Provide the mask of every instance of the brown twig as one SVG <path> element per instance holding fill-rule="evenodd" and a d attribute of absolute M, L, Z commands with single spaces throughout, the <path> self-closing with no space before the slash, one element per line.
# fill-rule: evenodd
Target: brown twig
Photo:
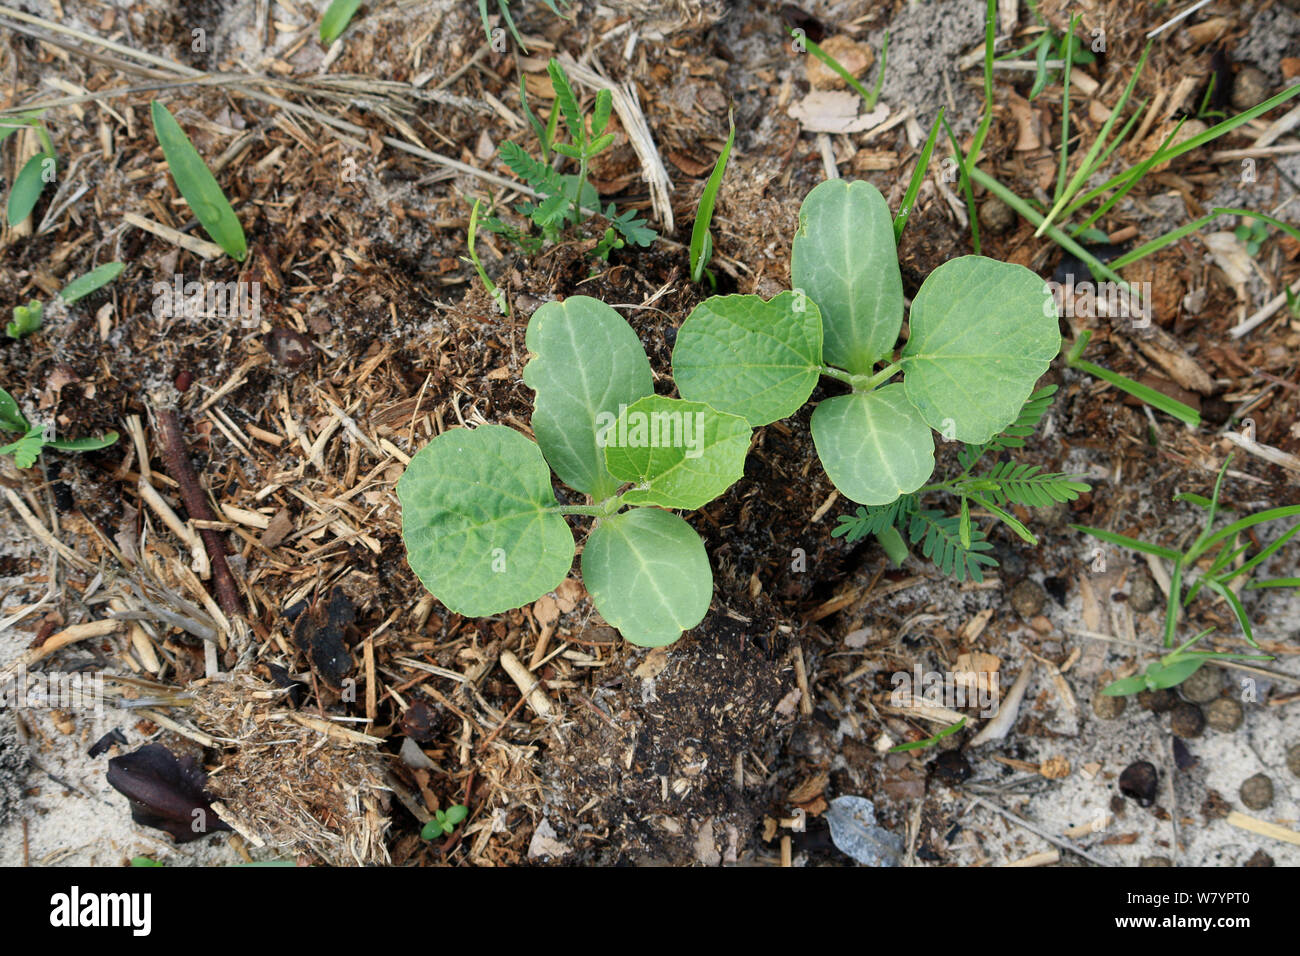
<path fill-rule="evenodd" d="M 201 486 L 189 458 L 178 414 L 174 408 L 158 409 L 157 415 L 163 436 L 165 457 L 169 473 L 178 484 L 183 504 L 192 521 L 218 521 Z M 222 610 L 233 622 L 244 617 L 244 607 L 233 575 L 226 560 L 226 550 L 219 532 L 211 528 L 200 528 L 199 532 L 209 557 L 217 600 Z"/>

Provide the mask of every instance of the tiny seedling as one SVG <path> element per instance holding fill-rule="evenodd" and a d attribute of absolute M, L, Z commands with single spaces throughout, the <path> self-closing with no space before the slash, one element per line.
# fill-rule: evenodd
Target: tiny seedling
<path fill-rule="evenodd" d="M 1268 656 L 1194 651 L 1189 649 L 1212 632 L 1214 628 L 1207 628 L 1155 662 L 1149 663 L 1143 672 L 1119 679 L 1106 686 L 1101 693 L 1110 696 L 1125 696 L 1146 691 L 1172 688 L 1184 682 L 1210 660 L 1273 660 Z"/>
<path fill-rule="evenodd" d="M 715 204 L 735 138 L 734 118 L 729 116 L 729 136 L 701 195 L 692 232 L 689 252 L 691 280 L 697 283 L 706 278 L 711 288 L 716 288 L 716 280 L 707 266 L 712 257 L 713 245 L 710 229 Z"/>
<path fill-rule="evenodd" d="M 124 268 L 124 263 L 114 262 L 103 265 L 72 281 L 60 292 L 58 297 L 64 305 L 69 305 L 90 294 L 117 277 Z M 13 310 L 13 320 L 6 325 L 6 334 L 11 338 L 20 339 L 39 330 L 43 323 L 43 306 L 39 301 L 33 300 L 26 306 L 15 306 Z"/>
<path fill-rule="evenodd" d="M 963 716 L 960 720 L 942 729 L 931 737 L 897 745 L 889 749 L 889 753 L 898 753 L 927 748 L 937 744 L 940 740 L 961 730 L 965 725 L 967 718 Z"/>
<path fill-rule="evenodd" d="M 362 0 L 332 0 L 320 22 L 319 34 L 321 43 L 326 46 L 331 45 L 345 30 L 361 5 Z"/>
<path fill-rule="evenodd" d="M 246 238 L 238 218 L 212 173 L 176 120 L 162 103 L 154 100 L 151 104 L 151 116 L 156 135 L 177 187 L 208 235 L 231 257 L 242 262 L 247 256 Z"/>
<path fill-rule="evenodd" d="M 13 308 L 13 320 L 6 325 L 5 332 L 8 337 L 17 340 L 34 333 L 42 327 L 43 315 L 43 306 L 38 300 L 32 300 L 25 306 L 20 305 Z"/>
<path fill-rule="evenodd" d="M 543 125 L 530 108 L 524 83 L 519 84 L 523 111 L 538 138 L 543 158 L 539 162 L 518 144 L 508 141 L 501 144 L 499 151 L 502 161 L 541 196 L 540 202 L 522 202 L 515 210 L 541 229 L 543 241 L 557 241 L 565 224 L 580 225 L 589 210 L 600 211 L 600 197 L 587 179 L 589 162 L 615 142 L 615 134 L 605 131 L 611 115 L 612 95 L 609 90 L 598 90 L 590 119 L 583 115 L 567 76 L 558 60 L 552 58 L 547 67 L 556 99 L 547 124 Z M 613 228 L 630 244 L 648 247 L 658 235 L 631 211 L 620 213 L 611 202 L 604 211 Z M 484 228 L 521 243 L 528 252 L 541 247 L 535 238 L 509 226 L 496 216 L 483 220 Z M 577 161 L 577 173 L 560 174 L 553 159 L 557 155 Z M 558 116 L 563 117 L 571 141 L 555 142 Z M 614 240 L 607 237 L 597 251 L 605 258 L 614 246 Z"/>
<path fill-rule="evenodd" d="M 433 817 L 422 828 L 420 836 L 424 841 L 430 841 L 442 836 L 449 836 L 453 834 L 456 827 L 468 817 L 468 808 L 463 805 L 456 804 L 448 807 L 446 811 L 436 810 Z"/>
<path fill-rule="evenodd" d="M 1261 220 L 1256 220 L 1249 224 L 1244 223 L 1237 226 L 1234 230 L 1235 237 L 1245 245 L 1247 253 L 1251 258 L 1255 258 L 1258 254 L 1269 234 L 1269 227 L 1267 223 Z"/>
<path fill-rule="evenodd" d="M 25 469 L 33 466 L 42 452 L 47 447 L 65 451 L 91 451 L 110 446 L 118 440 L 118 432 L 111 431 L 101 438 L 89 438 L 70 440 L 47 440 L 45 426 L 30 423 L 22 413 L 16 400 L 5 390 L 0 387 L 0 431 L 16 432 L 22 435 L 18 440 L 0 447 L 0 455 L 11 454 L 18 468 Z"/>
<path fill-rule="evenodd" d="M 805 403 L 822 375 L 849 385 L 850 393 L 824 399 L 813 413 L 810 427 L 819 457 L 835 487 L 850 500 L 864 505 L 886 505 L 920 489 L 934 472 L 934 428 L 946 439 L 980 446 L 1014 423 L 1035 385 L 1061 347 L 1055 305 L 1045 282 L 1026 267 L 970 255 L 946 262 L 927 277 L 911 303 L 909 340 L 894 358 L 905 306 L 892 218 L 882 194 L 867 182 L 834 180 L 817 185 L 803 201 L 790 257 L 794 290 L 765 301 L 754 295 L 715 296 L 698 305 L 680 328 L 673 354 L 674 376 L 682 397 L 741 417 L 756 427 L 791 415 Z"/>
<path fill-rule="evenodd" d="M 503 290 L 498 287 L 489 277 L 476 252 L 476 243 L 480 202 L 476 199 L 472 208 L 467 234 L 467 243 L 469 254 L 469 261 L 475 268 L 480 279 L 499 313 L 510 316 L 510 308 Z"/>
<path fill-rule="evenodd" d="M 492 615 L 528 604 L 557 587 L 570 572 L 576 549 L 565 515 L 594 516 L 581 557 L 582 580 L 597 610 L 632 643 L 648 647 L 668 645 L 702 620 L 711 602 L 714 579 L 702 540 L 684 519 L 667 509 L 696 510 L 726 491 L 742 474 L 752 430 L 744 419 L 699 403 L 655 395 L 651 369 L 637 333 L 613 308 L 588 296 L 543 304 L 529 320 L 525 341 L 531 356 L 523 381 L 537 393 L 531 423 L 536 442 L 500 424 L 451 429 L 433 439 L 413 457 L 397 486 L 409 565 L 429 591 L 452 611 L 470 618 Z M 592 503 L 561 504 L 552 485 L 552 471 Z"/>
<path fill-rule="evenodd" d="M 10 190 L 6 210 L 7 222 L 11 228 L 16 226 L 30 215 L 46 185 L 57 179 L 57 161 L 52 139 L 40 119 L 42 111 L 29 111 L 25 113 L 0 118 L 0 143 L 21 129 L 34 129 L 41 141 L 41 150 L 26 161 L 15 178 Z"/>
<path fill-rule="evenodd" d="M 1250 573 L 1273 556 L 1300 531 L 1300 522 L 1294 525 L 1247 559 L 1246 552 L 1253 546 L 1258 547 L 1249 535 L 1243 545 L 1237 542 L 1252 528 L 1263 523 L 1300 516 L 1300 505 L 1277 507 L 1247 515 L 1216 531 L 1213 526 L 1219 509 L 1219 496 L 1223 479 L 1232 458 L 1230 453 L 1219 471 L 1211 497 L 1183 493 L 1174 498 L 1205 510 L 1205 519 L 1202 531 L 1184 552 L 1103 529 L 1080 525 L 1072 527 L 1105 542 L 1168 560 L 1172 565 L 1164 625 L 1164 646 L 1173 648 L 1180 614 L 1204 588 L 1228 604 L 1247 642 L 1258 648 L 1251 623 L 1237 592 L 1229 583 L 1234 579 L 1245 574 L 1245 589 L 1289 587 L 1300 588 L 1300 577 L 1285 577 L 1263 580 L 1253 580 Z M 1203 559 L 1210 562 L 1202 568 Z"/>

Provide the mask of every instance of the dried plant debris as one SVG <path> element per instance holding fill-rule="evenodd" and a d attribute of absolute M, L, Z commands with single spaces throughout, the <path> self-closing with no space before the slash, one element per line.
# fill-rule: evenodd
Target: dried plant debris
<path fill-rule="evenodd" d="M 110 785 L 128 798 L 133 820 L 141 825 L 166 831 L 179 843 L 186 843 L 216 831 L 228 831 L 232 828 L 217 816 L 211 805 L 212 796 L 206 791 L 207 775 L 191 755 L 178 757 L 161 744 L 149 744 L 134 752 L 110 759 L 107 778 Z"/>
<path fill-rule="evenodd" d="M 18 737 L 16 720 L 11 713 L 0 713 L 0 825 L 4 824 L 17 811 L 21 801 L 21 786 L 28 758 L 26 749 Z"/>
<path fill-rule="evenodd" d="M 383 761 L 370 738 L 325 719 L 290 712 L 285 699 L 289 692 L 242 673 L 195 687 L 194 716 L 199 727 L 232 745 L 208 783 L 211 791 L 221 802 L 221 811 L 243 836 L 275 849 L 334 865 L 365 865 L 389 862 L 384 838 L 389 825 Z"/>

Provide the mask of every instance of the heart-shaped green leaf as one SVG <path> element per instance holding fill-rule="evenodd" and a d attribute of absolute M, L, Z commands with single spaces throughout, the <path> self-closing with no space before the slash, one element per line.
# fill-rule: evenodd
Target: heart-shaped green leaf
<path fill-rule="evenodd" d="M 811 419 L 811 430 L 818 455 L 834 486 L 849 499 L 865 505 L 883 505 L 918 489 L 934 471 L 933 439 L 929 427 L 908 400 L 900 383 L 867 392 L 857 392 L 828 399 L 819 404 Z"/>
<path fill-rule="evenodd" d="M 611 422 L 623 408 L 653 393 L 652 372 L 638 335 L 616 311 L 598 299 L 574 295 L 563 302 L 548 302 L 536 310 L 527 327 L 526 347 L 535 356 L 524 369 L 524 382 L 537 393 L 531 425 L 547 461 L 564 483 L 601 501 L 613 494 L 619 483 L 606 469 L 604 452 L 596 440 L 603 412 Z"/>
<path fill-rule="evenodd" d="M 654 395 L 639 400 L 625 410 L 597 439 L 603 444 L 608 471 L 621 482 L 633 482 L 639 486 L 624 493 L 621 499 L 629 504 L 650 505 L 687 510 L 697 509 L 722 494 L 742 476 L 752 430 L 745 419 L 716 411 L 708 405 Z"/>
<path fill-rule="evenodd" d="M 823 358 L 826 363 L 858 375 L 869 373 L 877 361 L 892 354 L 901 328 L 904 303 L 892 218 L 883 196 L 873 185 L 860 181 L 829 180 L 816 186 L 805 198 L 799 211 L 799 224 L 791 248 L 791 279 L 794 289 L 800 290 L 819 307 L 824 330 Z"/>
<path fill-rule="evenodd" d="M 238 261 L 243 261 L 247 254 L 246 238 L 239 220 L 212 173 L 176 120 L 163 104 L 155 100 L 151 105 L 151 117 L 158 141 L 177 187 L 208 235 L 229 255 Z"/>
<path fill-rule="evenodd" d="M 785 291 L 767 302 L 754 295 L 713 296 L 698 305 L 679 329 L 673 355 L 673 375 L 682 398 L 705 403 L 720 411 L 740 416 L 756 427 L 792 415 L 807 399 L 817 382 L 822 362 L 822 323 L 818 306 L 808 299 Z"/>
<path fill-rule="evenodd" d="M 910 315 L 910 337 L 902 353 L 907 396 L 920 411 L 927 424 L 949 437 L 971 444 L 984 444 L 1014 421 L 1038 380 L 1061 349 L 1056 307 L 1045 281 L 1025 267 L 977 256 L 965 256 L 945 262 L 927 277 L 914 299 Z"/>
<path fill-rule="evenodd" d="M 600 614 L 631 643 L 646 647 L 664 646 L 677 640 L 683 631 L 701 623 L 712 600 L 713 578 L 704 546 L 698 535 L 680 516 L 653 508 L 636 508 L 600 521 L 589 535 L 582 556 L 583 582 Z"/>
<path fill-rule="evenodd" d="M 527 604 L 559 585 L 570 569 L 575 551 L 574 540 L 553 494 L 550 472 L 537 446 L 519 433 L 503 426 L 485 425 L 474 429 L 456 428 L 434 438 L 411 461 L 397 485 L 408 563 L 427 589 L 449 609 L 467 617 L 482 617 Z"/>

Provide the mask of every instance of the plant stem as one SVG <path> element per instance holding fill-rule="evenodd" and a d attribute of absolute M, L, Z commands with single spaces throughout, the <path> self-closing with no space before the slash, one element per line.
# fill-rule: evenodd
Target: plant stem
<path fill-rule="evenodd" d="M 862 391 L 870 391 L 886 381 L 901 369 L 901 363 L 894 362 L 884 369 L 863 381 L 864 376 L 857 376 L 854 385 L 855 389 Z"/>

